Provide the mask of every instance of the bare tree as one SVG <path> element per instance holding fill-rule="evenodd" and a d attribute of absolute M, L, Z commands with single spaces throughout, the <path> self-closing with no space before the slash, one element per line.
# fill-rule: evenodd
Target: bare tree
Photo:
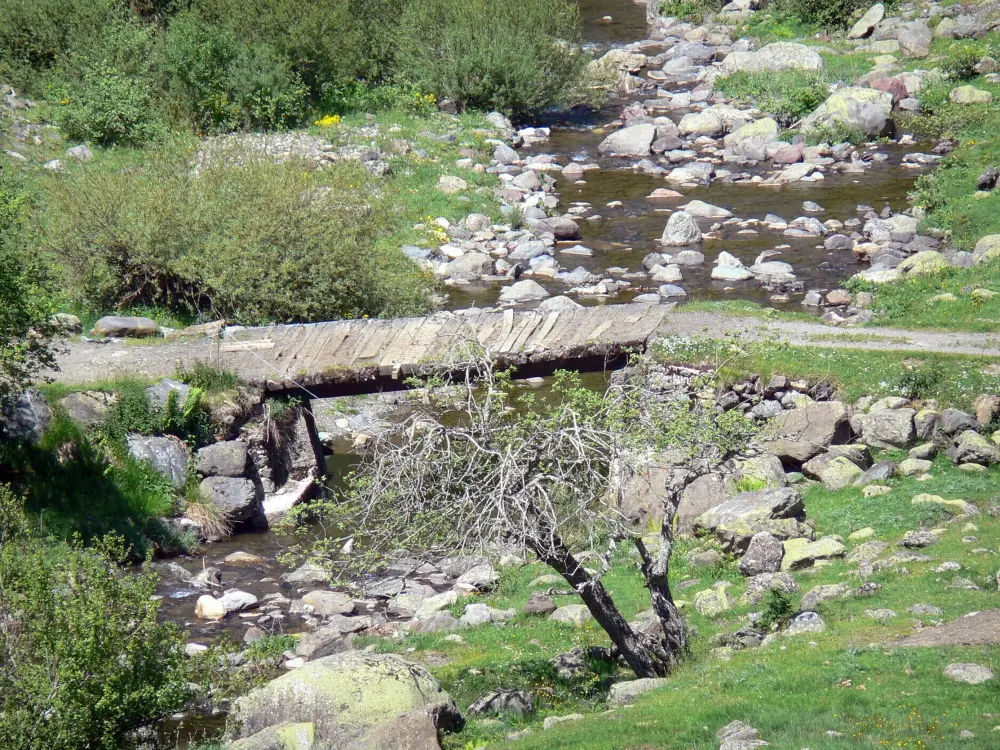
<path fill-rule="evenodd" d="M 307 511 L 326 526 L 327 535 L 309 549 L 310 555 L 342 573 L 376 571 L 401 550 L 430 558 L 513 545 L 530 550 L 570 584 L 635 673 L 643 678 L 666 675 L 688 647 L 684 623 L 672 598 L 669 581 L 675 515 L 684 487 L 748 445 L 754 424 L 740 415 L 717 411 L 710 382 L 695 370 L 673 377 L 653 376 L 651 362 L 641 358 L 603 394 L 581 388 L 577 376 L 561 372 L 556 379 L 557 403 L 537 403 L 532 395 L 517 397 L 508 373 L 495 371 L 488 351 L 458 356 L 466 365 L 447 382 L 433 376 L 411 416 L 370 443 L 346 489 Z M 652 550 L 620 510 L 629 479 L 646 465 L 652 450 L 671 448 L 678 459 L 668 481 L 660 545 Z M 630 625 L 601 581 L 624 543 L 635 544 L 662 633 L 654 637 Z M 592 549 L 601 556 L 596 572 L 586 569 L 572 550 Z"/>

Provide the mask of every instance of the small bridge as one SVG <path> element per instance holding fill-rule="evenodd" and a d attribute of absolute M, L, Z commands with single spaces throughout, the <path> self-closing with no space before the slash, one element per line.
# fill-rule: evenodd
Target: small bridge
<path fill-rule="evenodd" d="M 428 366 L 454 371 L 462 369 L 461 349 L 468 343 L 478 343 L 500 367 L 516 367 L 518 377 L 545 375 L 561 368 L 591 370 L 619 364 L 630 351 L 644 351 L 667 315 L 666 306 L 631 304 L 577 308 L 550 312 L 504 310 L 487 312 L 444 313 L 420 318 L 359 320 L 249 328 L 230 328 L 148 345 L 136 341 L 106 344 L 73 344 L 70 352 L 60 358 L 60 381 L 87 382 L 117 374 L 164 378 L 194 360 L 205 360 L 237 373 L 270 396 L 301 393 L 320 398 L 401 389 L 406 378 Z"/>

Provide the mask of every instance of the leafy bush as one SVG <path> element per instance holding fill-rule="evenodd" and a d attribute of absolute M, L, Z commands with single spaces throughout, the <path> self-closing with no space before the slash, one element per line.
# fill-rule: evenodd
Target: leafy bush
<path fill-rule="evenodd" d="M 783 125 L 787 126 L 812 112 L 827 98 L 828 92 L 822 77 L 818 74 L 795 71 L 759 73 L 738 72 L 716 80 L 716 88 L 731 98 L 746 102 L 753 102 L 759 109 L 771 115 Z"/>
<path fill-rule="evenodd" d="M 756 624 L 758 628 L 766 632 L 774 626 L 780 626 L 789 620 L 794 613 L 795 609 L 788 594 L 778 589 L 770 589 L 766 597 L 761 617 Z"/>
<path fill-rule="evenodd" d="M 23 536 L 0 545 L 0 647 L 5 655 L 0 665 L 0 746 L 14 750 L 97 748 L 115 750 L 128 745 L 133 734 L 184 706 L 188 691 L 181 637 L 173 626 L 158 623 L 158 604 L 154 599 L 156 577 L 121 569 L 129 554 L 120 540 L 108 539 L 89 549 L 45 544 Z M 10 493 L 5 489 L 0 491 L 6 516 L 13 513 Z"/>
<path fill-rule="evenodd" d="M 587 60 L 573 45 L 578 36 L 578 12 L 574 4 L 563 0 L 417 0 L 407 5 L 400 23 L 397 69 L 421 90 L 464 102 L 471 107 L 502 110 L 518 116 L 525 116 L 562 101 L 578 79 Z"/>
<path fill-rule="evenodd" d="M 859 12 L 866 10 L 870 5 L 869 0 L 781 0 L 781 8 L 788 13 L 800 19 L 804 22 L 822 28 L 845 28 L 851 25 Z"/>
<path fill-rule="evenodd" d="M 964 80 L 974 78 L 977 74 L 975 67 L 990 51 L 986 45 L 973 40 L 953 41 L 948 48 L 943 61 L 939 64 L 940 69 L 950 80 Z"/>
<path fill-rule="evenodd" d="M 660 14 L 664 16 L 681 18 L 700 24 L 706 16 L 719 11 L 724 3 L 719 0 L 664 0 L 660 6 Z"/>
<path fill-rule="evenodd" d="M 0 79 L 19 87 L 32 86 L 69 51 L 74 44 L 99 37 L 102 29 L 116 17 L 115 4 L 104 0 L 0 0 L 0 75 Z"/>
<path fill-rule="evenodd" d="M 70 283 L 85 307 L 103 310 L 142 304 L 243 323 L 287 322 L 415 313 L 426 310 L 428 285 L 421 270 L 394 247 L 379 245 L 378 240 L 393 218 L 380 200 L 366 205 L 358 197 L 369 193 L 370 174 L 358 164 L 342 163 L 319 172 L 310 161 L 276 164 L 245 149 L 217 147 L 195 177 L 190 168 L 191 151 L 176 144 L 150 154 L 142 168 L 126 173 L 95 164 L 50 181 L 47 246 L 52 260 L 65 266 Z"/>
<path fill-rule="evenodd" d="M 3 171 L 0 175 L 0 405 L 16 397 L 33 378 L 37 371 L 53 364 L 49 343 L 52 326 L 49 322 L 50 309 L 46 302 L 42 284 L 44 277 L 39 261 L 24 245 L 24 225 L 28 204 L 28 197 L 16 180 Z"/>
<path fill-rule="evenodd" d="M 230 29 L 205 22 L 193 13 L 184 13 L 173 19 L 158 48 L 157 69 L 165 96 L 165 106 L 173 120 L 191 125 L 199 132 L 224 132 L 244 128 L 275 129 L 297 125 L 305 116 L 308 92 L 288 62 L 271 45 L 261 42 L 247 42 Z"/>

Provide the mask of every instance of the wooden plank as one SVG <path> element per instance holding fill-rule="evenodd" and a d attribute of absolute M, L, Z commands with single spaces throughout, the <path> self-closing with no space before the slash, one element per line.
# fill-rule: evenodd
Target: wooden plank
<path fill-rule="evenodd" d="M 380 364 L 387 364 L 395 366 L 405 361 L 405 354 L 413 344 L 416 333 L 423 324 L 425 320 L 424 318 L 414 318 L 405 320 L 405 324 L 393 340 L 390 348 L 383 354 Z"/>
<path fill-rule="evenodd" d="M 517 339 L 524 329 L 530 326 L 533 322 L 527 315 L 521 314 L 516 319 L 511 329 L 496 351 L 499 353 L 507 353 L 511 352 Z"/>
<path fill-rule="evenodd" d="M 537 350 L 542 350 L 546 348 L 544 343 L 546 338 L 556 324 L 560 317 L 561 313 L 557 310 L 552 312 L 547 315 L 543 324 L 538 328 L 533 336 L 533 340 L 530 347 Z"/>
<path fill-rule="evenodd" d="M 544 322 L 545 316 L 541 314 L 536 314 L 529 317 L 530 324 L 524 327 L 521 332 L 517 336 L 509 350 L 516 353 L 521 352 L 525 349 L 525 343 L 530 337 Z"/>
<path fill-rule="evenodd" d="M 354 356 L 350 363 L 353 364 L 360 360 L 369 359 L 376 357 L 384 344 L 387 333 L 391 330 L 392 326 L 391 321 L 377 321 L 374 325 L 370 326 L 370 331 L 357 348 Z"/>

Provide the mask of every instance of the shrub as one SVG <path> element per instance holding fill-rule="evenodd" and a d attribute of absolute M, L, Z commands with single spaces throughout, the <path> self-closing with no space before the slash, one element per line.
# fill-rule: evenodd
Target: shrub
<path fill-rule="evenodd" d="M 0 647 L 5 655 L 0 665 L 0 746 L 14 750 L 97 748 L 112 750 L 128 746 L 133 734 L 182 707 L 188 695 L 181 637 L 173 626 L 158 623 L 154 576 L 120 569 L 129 555 L 120 540 L 108 539 L 92 549 L 47 545 L 23 537 L 0 545 Z M 9 492 L 0 490 L 9 509 Z"/>
<path fill-rule="evenodd" d="M 867 10 L 870 5 L 869 0 L 781 0 L 781 6 L 783 10 L 809 24 L 822 28 L 845 28 L 851 25 L 859 11 Z"/>
<path fill-rule="evenodd" d="M 275 129 L 299 124 L 305 115 L 307 90 L 289 64 L 271 45 L 261 42 L 247 42 L 230 29 L 208 23 L 193 13 L 182 13 L 172 20 L 158 47 L 156 65 L 168 113 L 172 120 L 189 125 L 199 132 L 225 132 L 242 128 Z"/>
<path fill-rule="evenodd" d="M 37 372 L 53 363 L 49 340 L 52 329 L 49 319 L 51 310 L 46 301 L 43 286 L 44 278 L 40 262 L 27 248 L 24 241 L 24 223 L 28 207 L 28 197 L 18 182 L 5 172 L 0 172 L 0 405 L 16 397 L 31 381 Z"/>
<path fill-rule="evenodd" d="M 195 177 L 190 167 L 191 151 L 175 143 L 147 155 L 145 166 L 126 173 L 97 163 L 50 180 L 46 245 L 51 259 L 65 267 L 69 283 L 84 307 L 102 310 L 144 305 L 244 323 L 315 321 L 367 315 L 398 315 L 422 312 L 428 307 L 428 284 L 420 269 L 395 248 L 377 243 L 394 218 L 380 197 L 367 204 L 360 198 L 369 194 L 371 175 L 359 164 L 341 163 L 318 172 L 310 161 L 277 164 L 246 149 L 217 147 Z"/>
<path fill-rule="evenodd" d="M 101 31 L 116 15 L 114 4 L 103 0 L 0 0 L 0 75 L 0 79 L 19 87 L 30 87 L 39 82 L 40 76 L 56 64 L 79 40 L 91 40 L 100 36 Z"/>
<path fill-rule="evenodd" d="M 460 101 L 477 108 L 502 110 L 517 116 L 526 116 L 563 101 L 578 81 L 586 59 L 573 45 L 578 35 L 578 12 L 573 4 L 564 0 L 418 0 L 408 5 L 401 18 L 397 69 L 421 90 Z"/>
<path fill-rule="evenodd" d="M 706 16 L 721 10 L 723 3 L 719 0 L 664 0 L 660 6 L 660 15 L 665 16 L 670 16 L 688 20 L 700 24 Z"/>
<path fill-rule="evenodd" d="M 976 65 L 991 52 L 986 45 L 972 40 L 954 41 L 951 45 L 950 45 L 940 66 L 940 70 L 951 80 L 965 80 L 977 76 Z"/>

